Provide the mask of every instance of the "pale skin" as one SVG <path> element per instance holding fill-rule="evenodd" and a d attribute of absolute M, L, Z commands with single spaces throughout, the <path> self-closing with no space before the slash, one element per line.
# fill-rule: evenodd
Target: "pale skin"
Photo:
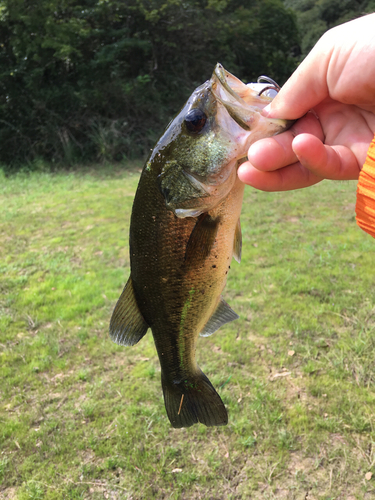
<path fill-rule="evenodd" d="M 370 14 L 327 31 L 292 75 L 272 102 L 262 113 L 267 117 L 297 120 L 289 130 L 275 137 L 260 140 L 251 146 L 248 153 L 248 161 L 239 166 L 238 175 L 242 181 L 258 189 L 266 191 L 280 191 L 291 190 L 310 186 L 319 182 L 323 179 L 342 180 L 357 179 L 366 158 L 366 153 L 375 133 L 375 14 Z"/>

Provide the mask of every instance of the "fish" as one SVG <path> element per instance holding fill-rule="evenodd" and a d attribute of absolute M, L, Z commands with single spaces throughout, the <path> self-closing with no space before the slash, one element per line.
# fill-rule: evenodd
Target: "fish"
<path fill-rule="evenodd" d="M 240 318 L 222 297 L 232 257 L 240 263 L 242 242 L 240 218 L 244 187 L 237 175 L 237 168 L 245 158 L 249 146 L 258 139 L 275 135 L 289 127 L 292 122 L 264 118 L 260 112 L 273 99 L 252 86 L 247 86 L 217 63 L 211 78 L 194 91 L 182 109 L 170 123 L 152 151 L 142 171 L 132 207 L 129 239 L 130 259 L 130 276 L 112 314 L 109 331 L 110 338 L 119 345 L 132 346 L 139 342 L 150 327 L 161 366 L 161 381 L 167 415 L 173 428 L 183 428 L 199 423 L 209 426 L 222 426 L 228 424 L 228 413 L 219 395 L 196 361 L 197 338 L 211 335 L 223 325 Z"/>

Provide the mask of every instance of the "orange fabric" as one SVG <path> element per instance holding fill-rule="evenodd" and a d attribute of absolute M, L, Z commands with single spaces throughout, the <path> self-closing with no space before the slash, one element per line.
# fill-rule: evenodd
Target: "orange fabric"
<path fill-rule="evenodd" d="M 356 219 L 357 223 L 361 228 L 375 238 L 375 136 L 370 145 L 365 163 L 360 173 L 358 182 L 357 191 L 356 214 Z"/>

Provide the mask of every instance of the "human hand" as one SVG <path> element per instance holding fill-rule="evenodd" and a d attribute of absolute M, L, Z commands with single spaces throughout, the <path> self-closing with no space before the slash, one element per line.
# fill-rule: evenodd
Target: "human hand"
<path fill-rule="evenodd" d="M 273 118 L 298 119 L 288 131 L 274 137 L 260 140 L 249 147 L 248 160 L 239 167 L 238 174 L 242 181 L 256 188 L 267 191 L 280 191 L 296 189 L 313 185 L 325 178 L 340 180 L 357 179 L 366 157 L 366 153 L 375 133 L 375 14 L 371 14 L 331 29 L 325 33 L 302 63 L 292 75 L 269 106 L 263 110 L 263 115 Z"/>

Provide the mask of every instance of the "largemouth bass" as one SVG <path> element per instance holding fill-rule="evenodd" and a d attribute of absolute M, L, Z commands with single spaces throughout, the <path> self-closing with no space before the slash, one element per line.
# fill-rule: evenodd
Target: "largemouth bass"
<path fill-rule="evenodd" d="M 241 239 L 240 216 L 244 186 L 237 176 L 237 167 L 246 156 L 249 145 L 261 138 L 275 135 L 290 126 L 286 121 L 265 119 L 259 112 L 272 100 L 243 83 L 218 64 L 210 80 L 196 89 L 175 119 L 171 122 L 153 150 L 142 172 L 133 205 L 130 229 L 130 252 L 131 274 L 114 310 L 110 325 L 110 336 L 116 343 L 127 346 L 136 344 L 151 327 L 161 367 L 161 379 L 167 416 L 174 428 L 188 427 L 199 422 L 209 426 L 225 425 L 228 421 L 227 411 L 220 397 L 206 376 L 197 365 L 195 356 L 198 337 L 210 335 L 226 323 L 239 318 L 221 296 L 233 256 L 239 263 L 241 256 Z"/>

